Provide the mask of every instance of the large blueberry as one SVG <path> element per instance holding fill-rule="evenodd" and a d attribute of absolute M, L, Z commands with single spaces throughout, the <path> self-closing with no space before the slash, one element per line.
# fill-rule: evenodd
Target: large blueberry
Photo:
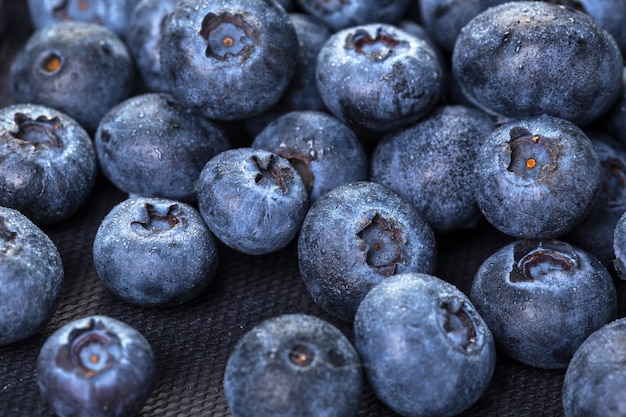
<path fill-rule="evenodd" d="M 523 363 L 540 368 L 551 369 L 564 369 L 582 342 L 594 331 L 617 317 L 617 293 L 613 280 L 606 267 L 594 256 L 563 241 L 553 240 L 538 241 L 530 240 L 519 240 L 506 245 L 488 257 L 478 269 L 471 287 L 470 298 L 492 332 L 496 343 L 505 353 Z"/>
<path fill-rule="evenodd" d="M 225 0 L 181 0 L 165 21 L 161 39 L 160 62 L 163 75 L 167 80 L 172 94 L 185 104 L 200 110 L 209 118 L 223 120 L 241 120 L 261 113 L 277 103 L 291 81 L 295 70 L 298 51 L 298 39 L 293 23 L 284 8 L 274 1 L 242 0 L 233 1 Z"/>
<path fill-rule="evenodd" d="M 297 235 L 308 208 L 308 196 L 303 180 L 287 159 L 267 150 L 243 147 L 231 149 L 218 154 L 208 161 L 201 173 L 197 183 L 198 206 L 201 214 L 206 223 L 219 239 L 228 246 L 240 252 L 256 255 L 274 252 L 288 245 Z"/>
<path fill-rule="evenodd" d="M 359 304 L 372 287 L 390 276 L 408 271 L 432 273 L 436 266 L 436 245 L 433 231 L 416 209 L 409 202 L 387 187 L 367 180 L 340 185 L 319 198 L 311 207 L 305 218 L 298 240 L 298 262 L 303 281 L 315 302 L 332 315 L 346 321 L 352 321 Z"/>
<path fill-rule="evenodd" d="M 5 207 L 0 208 L 0 345 L 15 343 L 35 334 L 45 326 L 54 314 L 59 303 L 64 279 L 64 271 L 61 256 L 55 245 L 43 231 L 17 210 Z"/>
<path fill-rule="evenodd" d="M 410 201 L 418 210 L 436 233 L 446 233 L 473 226 L 481 215 L 475 200 L 474 193 L 475 188 L 474 165 L 476 156 L 485 136 L 491 133 L 494 127 L 491 117 L 476 108 L 460 106 L 442 106 L 421 121 L 386 135 L 377 145 L 370 159 L 370 180 L 387 186 Z"/>
<path fill-rule="evenodd" d="M 545 114 L 565 118 L 583 126 L 595 120 L 607 111 L 619 93 L 623 63 L 622 56 L 615 39 L 590 16 L 573 9 L 540 1 L 511 1 L 490 8 L 479 14 L 464 26 L 457 38 L 452 57 L 452 70 L 464 92 L 473 103 L 489 112 L 508 117 L 525 117 Z"/>
<path fill-rule="evenodd" d="M 94 136 L 94 142 L 99 164 L 105 176 L 120 189 L 129 194 L 156 197 L 163 197 L 195 204 L 197 198 L 195 184 L 205 163 L 218 153 L 230 148 L 230 140 L 218 125 L 180 103 L 171 95 L 164 93 L 147 93 L 134 96 L 121 102 L 104 115 Z"/>
<path fill-rule="evenodd" d="M 140 332 L 126 323 L 107 316 L 93 315 L 71 321 L 54 332 L 46 341 L 42 347 L 37 358 L 37 382 L 42 396 L 58 417 L 131 417 L 137 415 L 151 394 L 154 386 L 156 371 L 156 361 L 150 345 Z"/>
<path fill-rule="evenodd" d="M 541 239 L 558 237 L 569 231 L 584 218 L 591 209 L 599 193 L 601 182 L 601 164 L 588 136 L 574 124 L 564 119 L 544 115 L 536 117 L 510 120 L 502 124 L 487 135 L 476 159 L 476 199 L 479 207 L 487 220 L 504 233 L 521 238 Z"/>
<path fill-rule="evenodd" d="M 213 280 L 217 269 L 218 259 L 217 245 L 214 237 L 195 208 L 189 205 L 171 199 L 137 197 L 128 199 L 116 205 L 101 222 L 93 241 L 93 258 L 96 271 L 103 284 L 117 296 L 125 301 L 142 306 L 168 306 L 182 304 L 201 294 Z"/>
<path fill-rule="evenodd" d="M 81 207 L 90 195 L 94 187 L 97 173 L 96 155 L 92 141 L 88 134 L 77 122 L 61 112 L 45 106 L 26 104 L 14 104 L 0 110 L 0 205 L 17 209 L 35 223 L 41 226 L 59 222 L 68 218 Z"/>
<path fill-rule="evenodd" d="M 358 354 L 346 336 L 331 324 L 319 318 L 303 314 L 286 314 L 266 320 L 248 331 L 238 342 L 229 357 L 224 374 L 224 393 L 234 417 L 317 417 L 321 416 L 336 417 L 352 417 L 357 415 L 362 395 L 363 377 Z"/>
<path fill-rule="evenodd" d="M 410 417 L 443 417 L 457 415 L 474 404 L 485 391 L 491 380 L 495 367 L 496 355 L 494 342 L 491 332 L 470 301 L 458 288 L 435 276 L 418 273 L 402 273 L 384 280 L 369 292 L 357 310 L 354 324 L 355 346 L 362 360 L 368 381 L 380 400 L 401 416 Z"/>

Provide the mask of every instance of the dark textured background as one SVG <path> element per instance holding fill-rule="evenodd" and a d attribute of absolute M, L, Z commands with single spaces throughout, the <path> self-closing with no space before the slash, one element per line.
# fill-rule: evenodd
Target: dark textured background
<path fill-rule="evenodd" d="M 94 269 L 91 251 L 94 236 L 101 220 L 115 204 L 127 197 L 101 177 L 90 199 L 71 219 L 44 229 L 58 247 L 64 261 L 65 285 L 61 303 L 55 315 L 42 333 L 22 342 L 0 348 L 0 417 L 51 416 L 52 412 L 41 400 L 36 383 L 35 366 L 38 353 L 47 336 L 70 320 L 93 314 L 104 314 L 125 321 L 143 333 L 154 349 L 158 365 L 156 387 L 143 410 L 141 416 L 230 416 L 222 388 L 224 366 L 233 346 L 244 333 L 263 320 L 284 313 L 307 313 L 326 319 L 337 326 L 352 340 L 351 327 L 327 315 L 316 306 L 306 291 L 299 274 L 294 243 L 278 253 L 263 256 L 245 256 L 220 245 L 220 266 L 213 284 L 197 299 L 180 307 L 161 309 L 140 308 L 118 300 L 102 286 Z M 561 391 L 564 372 L 538 370 L 499 355 L 493 380 L 484 396 L 461 417 L 519 417 L 562 416 Z M 483 221 L 476 229 L 438 237 L 439 258 L 437 275 L 453 283 L 466 293 L 480 263 L 511 239 L 499 233 Z M 10 18 L 0 44 L 0 106 L 11 103 L 7 90 L 7 71 L 11 57 L 32 29 L 24 15 L 26 0 L 6 2 Z M 380 403 L 366 385 L 361 408 L 360 416 L 394 416 L 392 412 Z M 624 316 L 624 286 L 618 282 L 620 297 L 620 316 Z"/>

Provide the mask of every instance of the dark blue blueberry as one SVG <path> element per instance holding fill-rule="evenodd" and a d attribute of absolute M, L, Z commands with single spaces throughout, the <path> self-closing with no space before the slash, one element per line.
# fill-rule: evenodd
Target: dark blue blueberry
<path fill-rule="evenodd" d="M 479 110 L 464 106 L 444 106 L 437 109 L 420 122 L 395 131 L 385 136 L 377 145 L 370 159 L 370 180 L 388 186 L 413 204 L 436 233 L 446 233 L 473 226 L 481 216 L 474 195 L 475 186 L 474 165 L 476 156 L 485 136 L 491 133 L 494 127 L 491 117 Z"/>
<path fill-rule="evenodd" d="M 337 186 L 348 182 L 366 180 L 367 176 L 368 158 L 358 138 L 347 126 L 329 114 L 316 111 L 292 111 L 278 118 L 272 122 L 254 138 L 251 146 L 273 152 L 287 159 L 301 176 L 309 195 L 309 200 L 311 204 L 324 194 Z"/>
<path fill-rule="evenodd" d="M 301 9 L 308 13 L 321 19 L 334 31 L 338 31 L 349 27 L 372 23 L 386 23 L 393 24 L 400 20 L 405 14 L 409 8 L 412 0 L 354 0 L 350 1 L 340 0 L 295 0 Z"/>
<path fill-rule="evenodd" d="M 110 30 L 98 24 L 81 22 L 62 22 L 46 26 L 32 34 L 18 52 L 13 61 L 10 70 L 9 85 L 12 98 L 16 103 L 35 103 L 58 109 L 73 118 L 91 133 L 95 130 L 101 118 L 110 108 L 130 95 L 134 85 L 135 77 L 134 63 L 128 49 L 121 39 Z"/>
<path fill-rule="evenodd" d="M 358 305 L 373 286 L 393 275 L 405 272 L 415 272 L 432 273 L 436 266 L 436 245 L 433 231 L 414 207 L 392 190 L 380 184 L 366 181 L 361 181 L 340 185 L 319 198 L 309 209 L 301 229 L 298 241 L 298 262 L 303 281 L 315 302 L 328 313 L 345 321 L 353 321 Z"/>
<path fill-rule="evenodd" d="M 559 237 L 574 228 L 590 211 L 600 191 L 602 167 L 590 140 L 582 130 L 567 120 L 546 115 L 508 121 L 495 129 L 486 138 L 476 159 L 476 197 L 479 208 L 490 223 L 504 233 L 519 238 L 541 239 Z"/>
<path fill-rule="evenodd" d="M 169 199 L 136 197 L 128 199 L 116 205 L 101 222 L 93 242 L 93 256 L 95 269 L 103 284 L 117 296 L 125 301 L 142 306 L 168 306 L 182 304 L 194 298 L 204 291 L 212 281 L 216 272 L 218 261 L 217 245 L 214 237 L 195 208 L 189 205 Z"/>
<path fill-rule="evenodd" d="M 626 415 L 626 398 L 623 393 L 626 385 L 626 368 L 624 364 L 626 360 L 626 318 L 621 318 L 606 325 L 591 334 L 581 345 L 574 355 L 566 371 L 563 383 L 562 400 L 565 417 L 620 417 Z"/>
<path fill-rule="evenodd" d="M 613 248 L 615 257 L 614 262 L 614 267 L 619 278 L 626 281 L 626 211 L 619 218 L 614 230 L 613 237 Z"/>
<path fill-rule="evenodd" d="M 470 299 L 489 327 L 498 346 L 511 357 L 525 364 L 544 369 L 562 369 L 566 367 L 578 347 L 594 331 L 617 317 L 617 292 L 610 273 L 596 257 L 563 241 L 553 240 L 538 241 L 530 240 L 519 240 L 506 245 L 488 257 L 479 267 L 471 287 Z"/>
<path fill-rule="evenodd" d="M 491 113 L 514 118 L 533 116 L 544 114 L 565 118 L 582 126 L 594 121 L 607 111 L 619 94 L 623 62 L 621 53 L 615 39 L 589 16 L 569 8 L 540 1 L 511 1 L 488 9 L 478 15 L 465 25 L 457 38 L 452 57 L 452 70 L 467 97 L 476 105 Z"/>
<path fill-rule="evenodd" d="M 97 172 L 96 154 L 90 136 L 77 122 L 59 111 L 45 106 L 26 104 L 16 104 L 0 109 L 0 205 L 15 208 L 35 223 L 41 226 L 59 222 L 68 218 L 84 204 L 94 188 Z"/>
<path fill-rule="evenodd" d="M 362 395 L 363 377 L 358 354 L 346 336 L 331 324 L 319 318 L 303 314 L 285 314 L 268 319 L 252 328 L 240 339 L 229 357 L 224 374 L 224 393 L 234 417 L 317 417 L 321 416 L 336 417 L 352 417 L 357 415 Z"/>
<path fill-rule="evenodd" d="M 415 122 L 426 115 L 436 104 L 441 97 L 444 74 L 436 52 L 425 42 L 394 26 L 382 24 L 369 24 L 345 29 L 332 34 L 319 52 L 316 72 L 318 90 L 329 111 L 358 132 L 385 132 Z"/>
<path fill-rule="evenodd" d="M 45 342 L 39 353 L 37 361 L 37 380 L 42 397 L 59 417 L 132 417 L 138 414 L 151 394 L 154 386 L 156 370 L 156 361 L 152 350 L 148 342 L 140 332 L 125 323 L 107 316 L 95 315 L 77 319 L 66 324 L 54 332 Z"/>
<path fill-rule="evenodd" d="M 55 245 L 47 235 L 19 211 L 5 207 L 0 208 L 0 346 L 24 340 L 42 330 L 55 313 L 59 303 L 64 279 L 64 271 L 61 256 Z"/>
<path fill-rule="evenodd" d="M 216 154 L 230 148 L 229 138 L 215 123 L 183 105 L 170 95 L 163 93 L 147 93 L 134 96 L 118 104 L 103 116 L 94 137 L 94 143 L 99 163 L 105 176 L 120 189 L 132 195 L 169 198 L 195 204 L 197 198 L 195 184 L 205 163 Z"/>
<path fill-rule="evenodd" d="M 416 273 L 403 273 L 386 279 L 372 289 L 367 295 L 359 307 L 354 322 L 355 346 L 360 356 L 369 382 L 378 398 L 399 415 L 409 417 L 438 416 L 442 417 L 457 415 L 475 403 L 488 387 L 495 368 L 496 356 L 494 340 L 489 329 L 467 297 L 453 285 L 431 275 Z"/>
<path fill-rule="evenodd" d="M 197 183 L 198 207 L 204 220 L 220 241 L 237 251 L 253 255 L 259 255 L 274 252 L 288 245 L 297 235 L 308 208 L 308 196 L 302 178 L 288 160 L 267 150 L 243 147 L 227 150 L 216 155 L 204 166 Z"/>
<path fill-rule="evenodd" d="M 298 49 L 298 38 L 290 17 L 283 7 L 274 1 L 242 0 L 181 0 L 166 20 L 161 39 L 160 60 L 163 76 L 167 79 L 171 92 L 182 102 L 201 111 L 209 118 L 221 120 L 241 120 L 262 113 L 277 103 L 289 84 L 295 71 Z"/>
<path fill-rule="evenodd" d="M 161 70 L 160 55 L 161 34 L 166 15 L 172 12 L 178 0 L 139 0 L 130 15 L 125 40 L 134 61 L 142 82 L 149 91 L 158 92 L 169 92 L 169 85 Z"/>
<path fill-rule="evenodd" d="M 625 65 L 622 75 L 622 84 L 619 96 L 607 113 L 600 121 L 603 129 L 616 139 L 626 146 L 626 67 Z"/>

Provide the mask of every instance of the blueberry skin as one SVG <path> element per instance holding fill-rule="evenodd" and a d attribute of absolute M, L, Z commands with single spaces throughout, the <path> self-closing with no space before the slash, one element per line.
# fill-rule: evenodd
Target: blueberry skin
<path fill-rule="evenodd" d="M 57 330 L 46 340 L 39 353 L 37 360 L 37 381 L 41 395 L 59 417 L 129 417 L 137 415 L 151 394 L 154 386 L 156 370 L 156 361 L 150 345 L 141 333 L 126 323 L 107 316 L 95 315 L 73 320 Z"/>
<path fill-rule="evenodd" d="M 474 195 L 475 184 L 474 169 L 475 159 L 484 137 L 494 129 L 494 123 L 490 116 L 480 110 L 464 106 L 456 105 L 439 107 L 423 120 L 388 134 L 377 144 L 370 158 L 370 180 L 387 186 L 411 202 L 418 210 L 435 233 L 447 233 L 473 226 L 481 216 Z"/>
<path fill-rule="evenodd" d="M 523 363 L 542 369 L 564 369 L 581 343 L 594 331 L 617 317 L 617 292 L 611 276 L 606 268 L 596 257 L 581 249 L 562 241 L 553 239 L 544 241 L 520 240 L 506 245 L 487 258 L 478 269 L 470 290 L 470 299 L 492 332 L 497 345 L 509 356 Z"/>
<path fill-rule="evenodd" d="M 198 212 L 193 206 L 170 199 L 137 197 L 128 199 L 116 205 L 101 222 L 93 241 L 93 256 L 95 269 L 103 284 L 119 298 L 136 305 L 147 307 L 180 305 L 194 298 L 203 292 L 215 278 L 218 262 L 218 252 L 215 239 Z"/>
<path fill-rule="evenodd" d="M 11 96 L 15 102 L 40 104 L 58 109 L 73 118 L 90 133 L 95 130 L 101 118 L 110 108 L 130 95 L 135 84 L 135 72 L 133 60 L 125 44 L 114 32 L 98 24 L 71 21 L 48 25 L 34 32 L 18 52 L 10 67 L 9 84 Z"/>
<path fill-rule="evenodd" d="M 318 91 L 329 111 L 342 121 L 358 132 L 362 130 L 368 133 L 389 131 L 416 121 L 425 116 L 436 105 L 442 94 L 443 72 L 437 54 L 428 43 L 392 25 L 375 23 L 347 28 L 331 35 L 318 54 L 316 73 Z"/>
<path fill-rule="evenodd" d="M 209 118 L 219 120 L 241 120 L 261 113 L 277 103 L 289 84 L 295 71 L 298 48 L 298 38 L 291 19 L 286 11 L 273 0 L 216 0 L 181 0 L 165 21 L 161 39 L 160 64 L 171 91 L 181 102 L 202 112 Z"/>
<path fill-rule="evenodd" d="M 583 127 L 597 119 L 608 110 L 619 94 L 623 62 L 621 52 L 613 37 L 589 16 L 569 8 L 540 1 L 514 1 L 492 7 L 479 14 L 463 27 L 456 41 L 452 56 L 452 70 L 467 98 L 477 106 L 488 112 L 510 118 L 519 118 L 546 114 L 567 119 Z"/>
<path fill-rule="evenodd" d="M 368 159 L 364 149 L 356 135 L 344 124 L 334 117 L 324 112 L 303 110 L 290 112 L 274 120 L 256 136 L 251 144 L 253 148 L 265 149 L 281 156 L 288 160 L 300 175 L 308 192 L 309 201 L 312 205 L 320 196 L 340 185 L 354 181 L 367 180 Z"/>
<path fill-rule="evenodd" d="M 297 235 L 308 208 L 308 195 L 301 177 L 286 159 L 266 150 L 244 147 L 231 149 L 220 153 L 209 160 L 203 169 L 197 183 L 198 207 L 205 222 L 221 242 L 234 249 L 245 254 L 258 255 L 274 252 L 288 245 Z"/>
<path fill-rule="evenodd" d="M 626 383 L 626 369 L 624 365 L 626 358 L 626 319 L 622 318 L 611 322 L 591 334 L 581 345 L 574 355 L 567 369 L 563 383 L 562 400 L 565 417 L 614 417 L 623 416 L 626 412 L 626 402 L 623 389 Z"/>
<path fill-rule="evenodd" d="M 297 251 L 300 272 L 307 289 L 316 303 L 329 314 L 348 322 L 352 322 L 359 304 L 372 287 L 393 275 L 410 271 L 414 272 L 433 273 L 436 266 L 436 244 L 433 231 L 415 208 L 391 189 L 377 183 L 366 181 L 360 181 L 340 185 L 318 199 L 309 209 L 299 234 Z"/>
<path fill-rule="evenodd" d="M 45 106 L 30 104 L 15 104 L 0 109 L 0 205 L 17 209 L 40 227 L 60 222 L 69 218 L 84 204 L 94 188 L 97 175 L 97 162 L 92 140 L 86 131 L 73 119 L 59 111 Z"/>
<path fill-rule="evenodd" d="M 171 94 L 161 93 L 147 93 L 136 95 L 121 102 L 104 115 L 94 136 L 94 143 L 99 164 L 105 176 L 120 189 L 132 195 L 168 198 L 194 204 L 197 198 L 195 184 L 206 162 L 218 153 L 230 148 L 230 140 L 218 125 L 180 103 Z"/>
<path fill-rule="evenodd" d="M 601 120 L 599 123 L 606 132 L 624 145 L 626 147 L 626 66 L 625 66 L 622 73 L 622 85 L 620 90 L 620 94 L 610 109 Z"/>
<path fill-rule="evenodd" d="M 481 211 L 489 222 L 504 233 L 518 238 L 543 239 L 562 236 L 584 219 L 596 200 L 600 189 L 602 171 L 599 159 L 588 136 L 574 124 L 564 119 L 544 115 L 542 116 L 511 120 L 497 127 L 486 138 L 476 158 L 475 168 L 476 176 L 476 200 Z"/>
<path fill-rule="evenodd" d="M 304 314 L 284 314 L 266 320 L 247 332 L 239 341 L 229 356 L 224 375 L 224 393 L 234 417 L 272 417 L 291 416 L 314 417 L 322 416 L 345 417 L 357 415 L 362 395 L 363 377 L 358 354 L 346 336 L 330 323 L 317 317 Z"/>
<path fill-rule="evenodd" d="M 0 207 L 0 307 L 0 346 L 19 342 L 41 331 L 53 316 L 59 304 L 64 280 L 64 271 L 61 256 L 53 241 L 38 227 L 19 211 L 5 207 Z"/>
<path fill-rule="evenodd" d="M 613 248 L 615 257 L 613 264 L 618 277 L 623 280 L 626 280 L 626 211 L 619 218 L 614 230 L 613 237 Z"/>
<path fill-rule="evenodd" d="M 364 299 L 357 311 L 354 323 L 355 346 L 363 363 L 367 378 L 377 397 L 399 415 L 407 417 L 444 417 L 457 415 L 474 404 L 485 391 L 491 380 L 495 368 L 496 356 L 495 344 L 490 330 L 467 297 L 456 287 L 432 275 L 417 273 L 402 273 L 386 279 L 372 289 Z"/>

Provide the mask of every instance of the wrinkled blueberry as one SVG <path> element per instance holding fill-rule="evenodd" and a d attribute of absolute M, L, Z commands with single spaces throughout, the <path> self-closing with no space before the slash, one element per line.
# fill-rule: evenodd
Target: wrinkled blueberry
<path fill-rule="evenodd" d="M 581 129 L 566 119 L 544 116 L 510 120 L 495 129 L 486 137 L 477 157 L 475 167 L 476 177 L 476 199 L 479 207 L 488 221 L 501 231 L 509 235 L 520 238 L 541 239 L 558 237 L 568 232 L 585 217 L 592 207 L 599 193 L 601 182 L 601 164 L 589 138 Z"/>
<path fill-rule="evenodd" d="M 95 269 L 103 284 L 118 297 L 133 304 L 143 306 L 169 306 L 182 304 L 201 294 L 213 280 L 217 269 L 218 257 L 216 242 L 214 237 L 195 208 L 187 204 L 170 199 L 137 197 L 128 199 L 116 205 L 101 222 L 93 241 L 93 256 Z"/>
<path fill-rule="evenodd" d="M 375 393 L 380 400 L 401 416 L 411 417 L 434 416 L 454 416 L 473 405 L 485 391 L 491 380 L 495 367 L 496 355 L 494 341 L 490 330 L 467 297 L 456 287 L 432 275 L 416 273 L 402 273 L 382 281 L 367 294 L 357 311 L 354 323 L 355 346 L 362 360 L 367 378 Z"/>
<path fill-rule="evenodd" d="M 57 330 L 46 340 L 39 353 L 37 361 L 37 380 L 42 397 L 59 417 L 129 417 L 137 415 L 151 394 L 154 384 L 156 369 L 156 361 L 152 350 L 148 342 L 140 332 L 123 322 L 107 316 L 95 315 L 77 319 L 66 324 Z"/>
<path fill-rule="evenodd" d="M 298 239 L 298 260 L 302 279 L 315 302 L 328 313 L 345 321 L 353 321 L 358 305 L 373 286 L 393 275 L 408 271 L 432 273 L 436 266 L 436 245 L 433 231 L 414 207 L 392 190 L 380 184 L 367 181 L 361 181 L 340 185 L 319 198 L 311 207 L 305 218 Z"/>
<path fill-rule="evenodd" d="M 94 136 L 94 142 L 99 164 L 105 176 L 120 189 L 132 195 L 169 198 L 195 204 L 197 198 L 195 184 L 205 163 L 218 153 L 230 148 L 229 139 L 217 124 L 183 105 L 170 95 L 163 93 L 147 93 L 134 96 L 121 102 L 104 115 Z"/>
<path fill-rule="evenodd" d="M 530 240 L 518 240 L 503 247 L 488 257 L 481 265 L 471 286 L 470 299 L 489 327 L 498 346 L 507 354 L 518 361 L 535 367 L 547 369 L 562 369 L 566 367 L 578 347 L 594 331 L 617 317 L 617 292 L 611 276 L 606 268 L 596 257 L 563 241 L 553 240 L 538 241 Z"/>
<path fill-rule="evenodd" d="M 94 187 L 97 174 L 97 166 L 96 155 L 92 141 L 87 132 L 75 121 L 59 111 L 45 106 L 26 104 L 16 104 L 0 109 L 0 205 L 15 208 L 39 226 L 57 223 L 68 218 L 82 206 L 90 195 Z"/>
<path fill-rule="evenodd" d="M 229 356 L 224 375 L 224 392 L 234 417 L 279 417 L 284 416 L 313 417 L 324 416 L 345 417 L 357 415 L 362 395 L 363 376 L 358 355 L 348 338 L 337 328 L 320 318 L 303 314 L 287 314 L 271 318 L 257 325 L 241 338 Z"/>

